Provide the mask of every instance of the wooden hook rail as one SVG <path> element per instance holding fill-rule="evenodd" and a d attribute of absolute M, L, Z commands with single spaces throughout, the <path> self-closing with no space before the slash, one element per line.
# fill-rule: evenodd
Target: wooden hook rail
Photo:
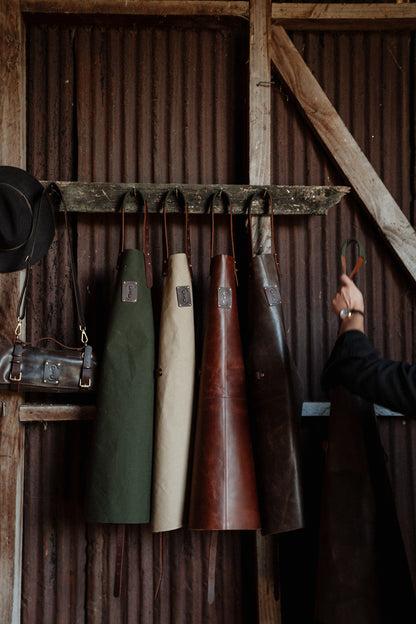
<path fill-rule="evenodd" d="M 87 183 L 62 181 L 56 183 L 64 196 L 68 211 L 84 213 L 116 213 L 120 208 L 122 198 L 127 191 L 139 190 L 146 199 L 149 213 L 160 213 L 163 205 L 164 198 L 168 190 L 178 186 L 187 198 L 189 213 L 203 214 L 208 211 L 209 198 L 216 191 L 222 188 L 230 197 L 234 214 L 244 214 L 249 197 L 260 187 L 249 185 L 210 185 L 115 183 Z M 345 186 L 278 186 L 270 185 L 265 188 L 272 194 L 274 214 L 297 215 L 326 215 L 329 208 L 335 205 L 349 192 L 350 188 Z M 264 206 L 254 202 L 252 214 L 263 214 Z M 167 206 L 167 212 L 175 212 L 179 210 L 178 205 L 172 200 Z M 126 211 L 136 211 L 137 207 L 133 200 L 126 205 Z M 218 204 L 217 212 L 223 212 L 223 207 Z M 44 185 L 49 184 L 45 180 Z"/>

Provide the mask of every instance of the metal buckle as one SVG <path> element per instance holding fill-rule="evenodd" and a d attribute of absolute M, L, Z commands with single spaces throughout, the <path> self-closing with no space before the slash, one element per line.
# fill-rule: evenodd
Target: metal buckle
<path fill-rule="evenodd" d="M 9 379 L 11 381 L 16 382 L 20 382 L 22 378 L 22 372 L 20 372 L 19 375 L 19 377 L 14 377 L 10 372 Z"/>
<path fill-rule="evenodd" d="M 83 384 L 81 380 L 80 379 L 79 386 L 82 388 L 90 388 L 91 386 L 91 380 L 90 378 L 88 384 Z"/>

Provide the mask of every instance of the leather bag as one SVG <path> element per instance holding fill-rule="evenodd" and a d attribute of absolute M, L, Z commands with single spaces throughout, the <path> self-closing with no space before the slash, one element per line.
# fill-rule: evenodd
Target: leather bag
<path fill-rule="evenodd" d="M 187 201 L 180 189 L 172 189 L 166 195 L 163 208 L 164 220 L 164 276 L 159 339 L 157 378 L 155 435 L 153 474 L 152 530 L 156 532 L 173 530 L 183 526 L 188 474 L 190 440 L 194 405 L 195 365 L 195 348 L 194 315 L 191 266 L 190 238 Z M 169 254 L 166 209 L 169 198 L 175 199 L 183 209 L 185 221 L 185 253 Z"/>
<path fill-rule="evenodd" d="M 250 239 L 250 261 L 248 279 L 248 323 L 246 347 L 246 368 L 250 415 L 253 425 L 253 442 L 259 498 L 262 531 L 264 535 L 295 530 L 304 526 L 301 468 L 300 425 L 302 402 L 302 384 L 287 343 L 279 284 L 278 266 L 274 242 L 273 203 L 270 194 L 261 190 L 252 195 L 248 208 Z M 270 209 L 272 253 L 254 254 L 251 206 L 255 199 L 266 200 Z"/>
<path fill-rule="evenodd" d="M 194 448 L 188 525 L 190 529 L 205 530 L 256 529 L 260 527 L 256 482 L 247 402 L 244 365 L 237 304 L 235 258 L 232 225 L 232 208 L 228 195 L 222 190 L 211 197 L 211 244 L 210 287 L 208 297 L 208 307 L 204 339 Z M 214 256 L 214 204 L 218 196 L 229 210 L 232 256 L 223 254 Z"/>
<path fill-rule="evenodd" d="M 122 239 L 113 299 L 110 312 L 100 370 L 100 379 L 97 390 L 97 409 L 91 441 L 86 492 L 86 518 L 88 522 L 127 524 L 150 523 L 154 414 L 154 391 L 155 345 L 153 311 L 151 295 L 152 273 L 146 201 L 136 192 L 126 193 L 122 205 Z M 144 215 L 144 234 L 143 249 L 124 249 L 124 206 L 132 200 L 143 205 Z"/>
<path fill-rule="evenodd" d="M 95 380 L 97 364 L 92 348 L 89 344 L 79 290 L 69 230 L 66 205 L 62 195 L 57 185 L 53 182 L 43 192 L 62 202 L 65 219 L 65 226 L 68 244 L 71 274 L 76 307 L 81 347 L 70 347 L 51 337 L 44 337 L 32 342 L 25 342 L 20 339 L 23 320 L 26 312 L 26 298 L 31 276 L 31 252 L 26 259 L 26 277 L 18 305 L 16 330 L 14 343 L 0 347 L 0 389 L 18 392 L 48 392 L 68 393 L 89 392 L 95 389 Z M 36 242 L 36 224 L 33 238 L 32 251 Z M 48 343 L 53 343 L 53 347 L 42 346 Z"/>

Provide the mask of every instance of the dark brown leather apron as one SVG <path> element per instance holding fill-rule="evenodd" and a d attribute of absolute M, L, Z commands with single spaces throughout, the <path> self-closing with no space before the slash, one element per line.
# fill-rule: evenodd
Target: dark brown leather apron
<path fill-rule="evenodd" d="M 284 322 L 274 239 L 272 197 L 260 190 L 251 197 L 248 210 L 249 220 L 251 257 L 248 281 L 248 322 L 246 368 L 250 413 L 253 423 L 254 454 L 258 486 L 262 533 L 269 534 L 285 532 L 301 528 L 304 524 L 301 473 L 300 425 L 302 403 L 302 385 L 287 343 Z M 254 199 L 268 199 L 271 217 L 271 231 L 272 253 L 254 255 L 251 207 Z"/>
<path fill-rule="evenodd" d="M 188 525 L 190 529 L 205 530 L 248 529 L 258 529 L 260 525 L 254 465 L 246 395 L 245 374 L 237 306 L 235 259 L 232 226 L 232 208 L 228 195 L 222 191 L 213 196 L 211 202 L 211 279 L 203 351 L 197 414 Z M 214 204 L 218 195 L 229 209 L 231 238 L 233 255 L 214 255 Z"/>
<path fill-rule="evenodd" d="M 376 422 L 373 406 L 340 387 L 332 391 L 328 438 L 328 444 L 321 509 L 316 600 L 315 612 L 317 621 L 322 624 L 406 624 L 416 623 L 416 609 L 414 593 L 390 484 Z"/>
<path fill-rule="evenodd" d="M 321 510 L 315 611 L 318 623 L 325 624 L 408 624 L 416 622 L 416 606 L 415 597 L 390 483 L 387 471 L 373 406 L 339 386 L 332 391 L 328 435 L 328 446 L 325 466 Z M 360 259 L 350 276 L 359 269 Z M 342 265 L 345 272 L 345 258 Z"/>

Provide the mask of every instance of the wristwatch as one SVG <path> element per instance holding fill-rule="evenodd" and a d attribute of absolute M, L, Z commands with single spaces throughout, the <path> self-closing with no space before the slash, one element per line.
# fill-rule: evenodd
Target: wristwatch
<path fill-rule="evenodd" d="M 360 310 L 352 309 L 345 308 L 340 311 L 339 316 L 340 320 L 342 320 L 346 318 L 351 318 L 353 314 L 361 314 L 364 318 L 364 312 Z"/>

